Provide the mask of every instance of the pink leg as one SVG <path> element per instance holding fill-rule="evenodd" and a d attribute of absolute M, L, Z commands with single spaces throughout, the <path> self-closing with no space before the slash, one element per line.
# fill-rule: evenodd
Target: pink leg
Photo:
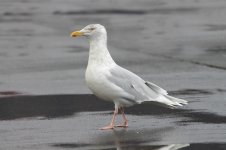
<path fill-rule="evenodd" d="M 122 107 L 120 109 L 122 114 L 123 120 L 124 122 L 121 124 L 116 126 L 118 127 L 122 127 L 127 128 L 128 126 L 128 120 L 125 115 L 124 110 Z"/>
<path fill-rule="evenodd" d="M 115 108 L 115 109 L 111 122 L 108 126 L 102 127 L 101 130 L 103 130 L 114 129 L 115 119 L 115 118 L 118 113 L 118 108 Z"/>

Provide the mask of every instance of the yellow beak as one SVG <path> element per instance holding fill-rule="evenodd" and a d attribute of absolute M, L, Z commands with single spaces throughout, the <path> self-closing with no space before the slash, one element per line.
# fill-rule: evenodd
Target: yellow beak
<path fill-rule="evenodd" d="M 80 31 L 75 31 L 71 33 L 71 37 L 75 37 L 79 36 L 84 35 L 84 33 Z"/>

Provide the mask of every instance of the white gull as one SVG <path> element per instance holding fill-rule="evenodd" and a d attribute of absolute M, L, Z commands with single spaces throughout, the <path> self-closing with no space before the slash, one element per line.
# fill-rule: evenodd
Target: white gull
<path fill-rule="evenodd" d="M 140 104 L 147 101 L 160 103 L 166 106 L 173 108 L 187 104 L 186 100 L 179 99 L 168 95 L 167 91 L 158 86 L 153 83 L 144 80 L 135 74 L 121 67 L 115 63 L 110 54 L 107 47 L 107 34 L 106 30 L 104 26 L 99 24 L 90 24 L 85 27 L 81 30 L 72 32 L 71 37 L 84 36 L 88 37 L 90 45 L 89 54 L 88 66 L 87 66 L 85 78 L 86 78 L 86 82 L 91 91 L 98 97 L 105 100 L 114 102 L 115 106 L 115 110 L 112 119 L 111 123 L 105 127 L 100 129 L 113 129 L 115 126 L 115 118 L 119 111 L 121 112 L 123 117 L 123 123 L 116 127 L 128 127 L 128 121 L 125 115 L 123 107 L 131 106 L 135 104 Z"/>

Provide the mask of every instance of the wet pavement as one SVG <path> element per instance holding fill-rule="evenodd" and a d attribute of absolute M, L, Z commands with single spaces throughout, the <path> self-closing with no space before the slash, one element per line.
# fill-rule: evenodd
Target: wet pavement
<path fill-rule="evenodd" d="M 50 95 L 48 96 L 29 96 L 9 97 L 1 98 L 0 105 L 0 129 L 1 135 L 0 140 L 2 149 L 91 149 L 101 149 L 105 150 L 109 149 L 157 149 L 162 150 L 181 149 L 185 150 L 190 149 L 213 149 L 220 150 L 225 149 L 226 132 L 226 114 L 219 114 L 204 110 L 197 109 L 197 106 L 207 103 L 200 100 L 191 101 L 190 104 L 182 109 L 170 109 L 152 104 L 144 104 L 131 107 L 126 109 L 129 121 L 129 129 L 117 128 L 113 130 L 103 131 L 98 129 L 107 124 L 110 120 L 113 107 L 113 104 L 100 100 L 92 95 Z M 193 99 L 202 97 L 203 94 L 192 94 Z M 184 97 L 186 94 L 173 94 L 174 92 L 170 93 L 175 96 Z M 116 119 L 118 124 L 121 120 L 121 116 Z M 205 97 L 201 99 L 205 102 Z"/>
<path fill-rule="evenodd" d="M 225 17 L 226 9 L 226 0 L 143 0 L 139 1 L 133 0 L 114 1 L 108 0 L 93 1 L 89 0 L 66 0 L 62 1 L 56 0 L 0 0 L 0 117 L 0 149 L 101 149 L 105 150 L 116 149 L 125 149 L 130 150 L 137 149 L 174 150 L 178 149 L 185 150 L 197 150 L 201 149 L 210 150 L 221 150 L 226 149 L 226 43 L 226 21 Z M 161 107 L 154 104 L 144 104 L 125 109 L 130 122 L 128 129 L 117 129 L 110 131 L 100 131 L 99 128 L 107 124 L 110 120 L 113 108 L 113 104 L 102 101 L 93 96 L 85 85 L 84 74 L 88 57 L 88 43 L 85 38 L 71 39 L 70 35 L 71 31 L 81 28 L 90 23 L 99 23 L 106 26 L 108 33 L 108 40 L 110 52 L 118 64 L 155 83 L 168 90 L 171 95 L 188 100 L 190 104 L 182 108 L 173 110 Z M 118 116 L 118 122 L 122 119 Z"/>

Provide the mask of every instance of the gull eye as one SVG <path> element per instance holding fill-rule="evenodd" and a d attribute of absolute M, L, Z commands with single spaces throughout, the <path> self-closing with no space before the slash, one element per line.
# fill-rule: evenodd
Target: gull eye
<path fill-rule="evenodd" d="M 96 30 L 94 29 L 96 28 L 92 27 L 88 29 L 91 31 Z"/>

